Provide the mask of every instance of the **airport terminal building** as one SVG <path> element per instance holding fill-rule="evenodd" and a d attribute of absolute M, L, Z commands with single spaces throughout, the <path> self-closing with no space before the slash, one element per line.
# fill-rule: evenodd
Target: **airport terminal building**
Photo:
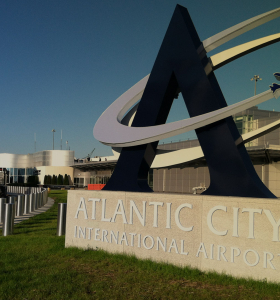
<path fill-rule="evenodd" d="M 276 129 L 270 133 L 256 139 L 246 144 L 247 150 L 258 175 L 267 187 L 278 197 L 280 197 L 280 129 Z M 174 168 L 164 168 L 153 171 L 153 187 L 154 191 L 165 192 L 193 193 L 195 187 L 208 187 L 210 183 L 210 178 L 207 164 L 205 159 L 200 159 L 188 164 L 183 164 Z M 280 119 L 280 112 L 260 110 L 256 107 L 254 107 L 233 116 L 240 134 L 243 134 L 254 130 Z M 168 150 L 189 148 L 199 146 L 198 140 L 190 140 L 181 142 L 159 145 L 158 148 Z"/>
<path fill-rule="evenodd" d="M 72 166 L 74 161 L 74 151 L 66 150 L 47 150 L 38 152 L 24 155 L 20 154 L 0 153 L 0 173 L 3 184 L 4 169 L 6 169 L 6 174 L 5 183 L 26 183 L 29 176 L 38 175 L 40 184 L 44 183 L 44 175 L 62 175 L 66 174 L 73 180 L 74 170 Z"/>

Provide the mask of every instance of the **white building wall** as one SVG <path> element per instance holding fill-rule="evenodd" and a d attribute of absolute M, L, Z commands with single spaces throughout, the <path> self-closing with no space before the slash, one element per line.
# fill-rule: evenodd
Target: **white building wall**
<path fill-rule="evenodd" d="M 66 150 L 45 150 L 31 154 L 21 155 L 23 154 L 0 153 L 0 168 L 8 168 L 6 169 L 17 168 L 32 169 L 34 168 L 41 171 L 39 177 L 40 183 L 44 183 L 44 175 L 58 175 L 60 174 L 64 176 L 66 174 L 71 177 L 71 185 L 73 181 L 73 168 L 69 166 L 74 164 L 74 151 Z M 28 179 L 25 177 L 25 181 Z M 11 177 L 13 175 L 10 173 Z M 27 171 L 25 174 L 27 175 Z"/>

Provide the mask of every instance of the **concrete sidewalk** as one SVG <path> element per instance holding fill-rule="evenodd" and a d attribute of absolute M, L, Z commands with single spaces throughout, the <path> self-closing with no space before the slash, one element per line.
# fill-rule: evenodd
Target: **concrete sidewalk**
<path fill-rule="evenodd" d="M 54 200 L 50 198 L 48 198 L 48 200 L 46 204 L 43 207 L 39 208 L 33 212 L 30 213 L 22 216 L 15 217 L 14 224 L 17 224 L 34 216 L 42 213 L 45 212 L 53 206 L 54 202 Z M 2 228 L 2 223 L 0 223 L 0 228 Z"/>

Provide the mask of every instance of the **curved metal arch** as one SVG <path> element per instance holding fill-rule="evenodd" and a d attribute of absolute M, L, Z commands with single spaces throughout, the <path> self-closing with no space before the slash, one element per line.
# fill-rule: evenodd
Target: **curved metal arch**
<path fill-rule="evenodd" d="M 125 147 L 141 145 L 177 135 L 186 132 L 208 125 L 256 105 L 271 99 L 274 97 L 274 93 L 270 90 L 232 105 L 223 108 L 203 115 L 162 125 L 146 127 L 131 127 L 120 124 L 126 111 L 132 107 L 141 97 L 144 90 L 143 86 L 148 79 L 148 75 L 133 87 L 116 100 L 102 115 L 97 122 L 94 128 L 94 137 L 104 144 L 115 147 Z"/>

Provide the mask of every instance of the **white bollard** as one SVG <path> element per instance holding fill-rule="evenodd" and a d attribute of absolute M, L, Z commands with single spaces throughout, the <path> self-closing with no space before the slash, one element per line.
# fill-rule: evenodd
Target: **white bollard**
<path fill-rule="evenodd" d="M 5 206 L 4 218 L 2 234 L 3 236 L 7 236 L 13 234 L 14 220 L 15 208 L 15 204 L 13 203 L 7 203 L 3 205 Z"/>
<path fill-rule="evenodd" d="M 17 204 L 16 212 L 16 216 L 21 216 L 23 215 L 24 201 L 24 195 L 18 195 Z"/>
<path fill-rule="evenodd" d="M 5 207 L 4 205 L 6 204 L 7 200 L 6 198 L 0 198 L 0 223 L 3 223 L 4 217 Z"/>
<path fill-rule="evenodd" d="M 57 228 L 57 236 L 60 236 L 65 235 L 66 227 L 66 217 L 67 207 L 67 203 L 58 203 L 58 211 Z"/>
<path fill-rule="evenodd" d="M 25 194 L 24 197 L 24 205 L 23 214 L 25 214 L 25 215 L 29 213 L 30 205 L 30 196 L 27 194 Z"/>

